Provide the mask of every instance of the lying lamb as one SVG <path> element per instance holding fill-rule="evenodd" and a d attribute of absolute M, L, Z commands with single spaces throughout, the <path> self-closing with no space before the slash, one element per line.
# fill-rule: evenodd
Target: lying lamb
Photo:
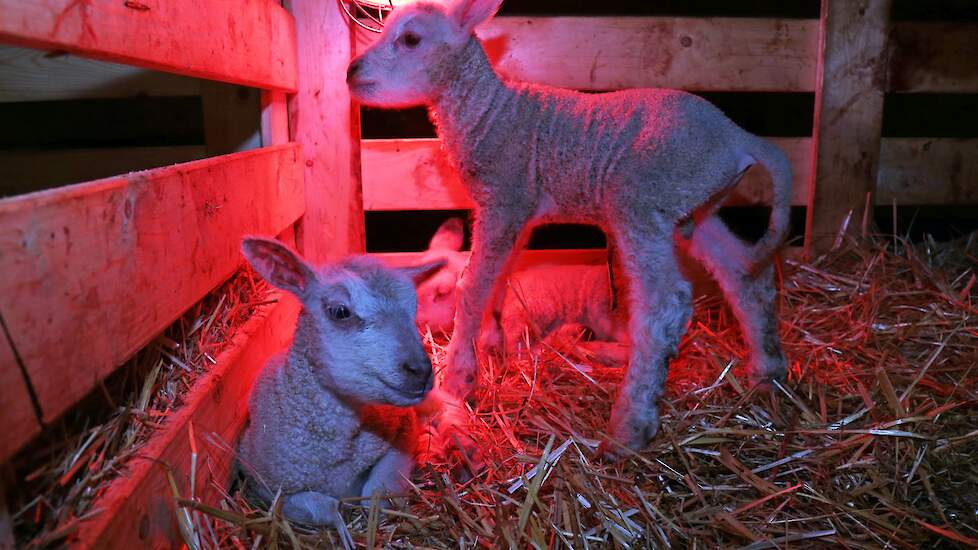
<path fill-rule="evenodd" d="M 427 104 L 445 149 L 477 206 L 471 258 L 462 279 L 443 387 L 461 398 L 476 388 L 477 370 L 474 343 L 484 311 L 514 249 L 525 241 L 528 226 L 547 221 L 574 221 L 599 225 L 614 243 L 628 278 L 630 362 L 611 415 L 609 434 L 628 449 L 640 450 L 656 435 L 659 425 L 657 402 L 663 393 L 668 365 L 691 318 L 691 287 L 677 265 L 675 239 L 689 239 L 691 252 L 716 276 L 739 320 L 752 353 L 753 373 L 758 379 L 781 378 L 787 369 L 779 338 L 771 257 L 786 235 L 789 218 L 791 172 L 785 155 L 775 146 L 740 129 L 717 108 L 697 96 L 675 90 L 647 89 L 593 95 L 503 80 L 494 71 L 473 29 L 493 16 L 502 0 L 453 0 L 447 6 L 421 1 L 395 9 L 378 41 L 349 65 L 347 79 L 353 96 L 363 104 L 393 108 Z M 761 163 L 773 177 L 773 201 L 769 232 L 754 246 L 739 241 L 717 218 L 716 209 L 744 172 L 753 163 Z"/>
<path fill-rule="evenodd" d="M 246 238 L 242 247 L 245 256 L 258 273 L 270 283 L 295 295 L 302 305 L 293 341 L 286 354 L 273 358 L 257 379 L 249 404 L 250 422 L 239 443 L 239 464 L 253 478 L 255 495 L 267 502 L 280 490 L 286 518 L 313 525 L 330 525 L 345 530 L 338 509 L 338 498 L 397 492 L 413 468 L 413 456 L 418 435 L 416 415 L 411 407 L 421 402 L 432 388 L 433 370 L 415 325 L 416 297 L 412 282 L 442 265 L 437 263 L 393 270 L 366 256 L 354 257 L 315 269 L 282 244 L 270 239 Z"/>
<path fill-rule="evenodd" d="M 546 341 L 553 347 L 564 349 L 571 343 L 578 343 L 584 333 L 589 333 L 589 342 L 578 344 L 584 352 L 600 360 L 612 362 L 620 358 L 620 347 L 600 344 L 627 341 L 626 322 L 623 310 L 612 291 L 610 271 L 608 265 L 535 265 L 512 272 L 507 277 L 500 304 L 494 308 L 491 325 L 484 326 L 480 342 L 483 347 L 504 348 L 510 355 L 516 352 L 526 330 L 530 330 L 535 339 Z M 418 323 L 434 331 L 451 332 L 455 311 L 457 283 L 468 258 L 460 251 L 463 241 L 463 221 L 458 218 L 451 218 L 443 223 L 430 240 L 429 248 L 423 254 L 422 261 L 445 261 L 444 266 L 418 286 Z"/>

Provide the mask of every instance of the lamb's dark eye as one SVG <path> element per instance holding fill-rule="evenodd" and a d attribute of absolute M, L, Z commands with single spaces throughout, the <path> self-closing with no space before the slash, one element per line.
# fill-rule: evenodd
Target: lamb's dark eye
<path fill-rule="evenodd" d="M 400 38 L 403 44 L 410 48 L 414 48 L 418 46 L 421 41 L 421 37 L 415 33 L 409 32 L 405 32 Z"/>
<path fill-rule="evenodd" d="M 337 321 L 342 321 L 350 318 L 352 314 L 350 310 L 347 306 L 340 304 L 330 304 L 326 306 L 327 313 L 332 320 Z"/>

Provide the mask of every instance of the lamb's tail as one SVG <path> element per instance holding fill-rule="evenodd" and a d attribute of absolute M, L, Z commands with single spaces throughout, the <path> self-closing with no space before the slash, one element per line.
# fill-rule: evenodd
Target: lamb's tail
<path fill-rule="evenodd" d="M 773 187 L 771 211 L 769 225 L 767 232 L 753 247 L 750 271 L 754 272 L 760 267 L 766 264 L 785 239 L 789 229 L 790 217 L 792 173 L 790 164 L 787 158 L 780 148 L 765 139 L 751 135 L 747 145 L 747 153 L 754 157 L 768 172 L 772 181 Z"/>

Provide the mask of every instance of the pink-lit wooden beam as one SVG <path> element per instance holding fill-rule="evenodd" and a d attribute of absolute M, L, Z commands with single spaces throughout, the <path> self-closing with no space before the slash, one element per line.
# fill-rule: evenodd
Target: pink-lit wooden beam
<path fill-rule="evenodd" d="M 44 422 L 54 420 L 199 299 L 234 272 L 240 264 L 239 240 L 244 233 L 277 234 L 291 225 L 303 212 L 305 203 L 298 148 L 293 145 L 283 145 L 125 175 L 0 201 L 0 311 L 37 396 Z M 17 362 L 0 352 L 0 376 L 5 382 L 19 375 Z M 0 408 L 0 425 L 15 425 L 12 418 L 25 418 L 22 408 Z"/>
<path fill-rule="evenodd" d="M 196 0 L 93 1 L 89 0 L 0 0 L 0 42 L 39 49 L 63 51 L 97 59 L 201 78 L 267 89 L 295 91 L 297 78 L 294 21 L 282 7 L 270 0 L 250 0 L 246 2 L 210 2 L 203 6 Z"/>
<path fill-rule="evenodd" d="M 886 84 L 889 17 L 892 0 L 821 0 L 818 60 L 816 78 L 814 127 L 805 241 L 806 253 L 817 253 L 830 248 L 844 223 L 848 218 L 848 231 L 860 232 L 872 226 L 872 210 L 880 154 L 884 88 Z"/>

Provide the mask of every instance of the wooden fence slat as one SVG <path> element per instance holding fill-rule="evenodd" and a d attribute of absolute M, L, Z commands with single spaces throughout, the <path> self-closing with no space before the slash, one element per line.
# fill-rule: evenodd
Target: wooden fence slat
<path fill-rule="evenodd" d="M 0 201 L 0 308 L 40 401 L 44 422 L 55 418 L 204 295 L 230 275 L 240 264 L 239 240 L 244 233 L 278 234 L 301 216 L 305 204 L 298 147 L 283 145 L 131 174 Z M 0 372 L 17 367 L 3 363 Z"/>
<path fill-rule="evenodd" d="M 471 209 L 473 205 L 455 172 L 446 162 L 437 139 L 388 139 L 384 140 L 363 140 L 362 145 L 362 163 L 364 208 L 368 211 L 430 210 Z M 889 204 L 894 200 L 899 204 L 917 205 L 958 204 L 978 204 L 978 189 L 973 182 L 978 181 L 978 139 L 926 138 L 882 138 L 875 204 Z M 807 205 L 809 180 L 806 176 L 811 164 L 811 138 L 771 138 L 788 156 L 794 171 L 792 204 L 798 206 Z M 771 192 L 769 178 L 762 168 L 754 167 L 747 173 L 728 201 L 728 205 L 770 204 Z"/>
<path fill-rule="evenodd" d="M 4 435 L 0 440 L 0 466 L 23 445 L 40 432 L 40 428 L 23 375 L 4 332 L 0 331 L 0 401 L 0 413 L 4 427 Z M 0 314 L 6 314 L 4 310 Z"/>
<path fill-rule="evenodd" d="M 890 35 L 890 56 L 888 82 L 888 90 L 896 92 L 911 92 L 978 93 L 978 22 L 909 22 L 903 21 L 894 23 Z"/>
<path fill-rule="evenodd" d="M 298 227 L 297 241 L 304 256 L 315 263 L 336 259 L 349 253 L 363 251 L 365 238 L 360 180 L 360 137 L 359 110 L 355 110 L 344 78 L 352 56 L 353 38 L 350 23 L 337 1 L 328 0 L 291 0 L 288 4 L 296 20 L 296 37 L 298 44 L 298 67 L 302 76 L 298 92 L 289 100 L 290 126 L 293 140 L 301 145 L 305 165 L 304 174 L 308 204 L 306 213 Z"/>
<path fill-rule="evenodd" d="M 89 181 L 137 170 L 147 169 L 200 159 L 206 156 L 204 146 L 187 145 L 181 146 L 123 147 L 67 149 L 56 150 L 38 149 L 14 149 L 0 150 L 0 196 L 11 196 L 74 183 Z"/>
<path fill-rule="evenodd" d="M 297 300 L 277 291 L 271 298 L 281 300 L 275 304 L 263 306 L 235 335 L 229 347 L 218 356 L 212 370 L 197 382 L 186 398 L 186 404 L 167 419 L 165 427 L 152 438 L 127 467 L 127 475 L 117 479 L 93 507 L 103 509 L 102 513 L 81 524 L 75 547 L 117 549 L 144 548 L 177 548 L 182 542 L 176 522 L 176 508 L 167 478 L 167 467 L 171 469 L 182 498 L 189 497 L 191 453 L 189 426 L 193 426 L 198 453 L 197 462 L 196 497 L 207 504 L 216 504 L 227 485 L 234 456 L 212 442 L 223 442 L 233 447 L 247 417 L 248 396 L 256 378 L 270 356 L 284 350 L 291 338 L 299 306 Z"/>
<path fill-rule="evenodd" d="M 894 200 L 897 204 L 912 205 L 978 205 L 978 139 L 926 138 L 883 138 L 881 148 L 877 189 L 875 204 L 891 204 Z"/>
<path fill-rule="evenodd" d="M 852 211 L 848 230 L 858 231 L 872 222 L 863 217 L 865 205 L 875 191 L 880 148 L 889 14 L 892 0 L 822 0 L 813 139 L 805 240 L 806 252 L 822 252 L 831 245 L 842 223 Z"/>
<path fill-rule="evenodd" d="M 465 209 L 472 208 L 473 204 L 453 168 L 448 164 L 440 150 L 440 142 L 436 139 L 388 139 L 384 140 L 363 140 L 361 148 L 364 207 L 366 211 Z M 730 200 L 730 204 L 769 204 L 771 194 L 769 177 L 760 166 L 751 169 L 738 186 Z M 795 181 L 801 181 L 810 164 L 810 138 L 772 138 L 787 154 L 795 171 Z M 808 200 L 804 186 L 796 186 L 793 192 L 793 204 L 802 205 Z"/>
<path fill-rule="evenodd" d="M 143 0 L 139 2 L 72 0 L 0 0 L 0 42 L 39 49 L 64 51 L 98 59 L 202 78 L 268 89 L 294 91 L 296 86 L 296 58 L 294 21 L 282 7 L 270 0 L 251 0 L 247 2 L 209 1 L 205 7 L 195 0 Z"/>
<path fill-rule="evenodd" d="M 708 91 L 810 91 L 814 89 L 815 54 L 817 43 L 817 21 L 759 18 L 605 17 L 496 17 L 477 31 L 497 69 L 508 78 L 561 87 L 586 90 L 608 90 L 639 87 L 666 87 Z M 362 30 L 357 33 L 358 50 L 363 51 L 378 35 Z"/>
<path fill-rule="evenodd" d="M 200 94 L 200 81 L 189 77 L 152 71 L 141 68 L 104 62 L 66 54 L 52 55 L 48 52 L 31 49 L 0 45 L 0 102 L 47 101 L 52 100 L 122 98 L 141 96 L 194 96 Z"/>

